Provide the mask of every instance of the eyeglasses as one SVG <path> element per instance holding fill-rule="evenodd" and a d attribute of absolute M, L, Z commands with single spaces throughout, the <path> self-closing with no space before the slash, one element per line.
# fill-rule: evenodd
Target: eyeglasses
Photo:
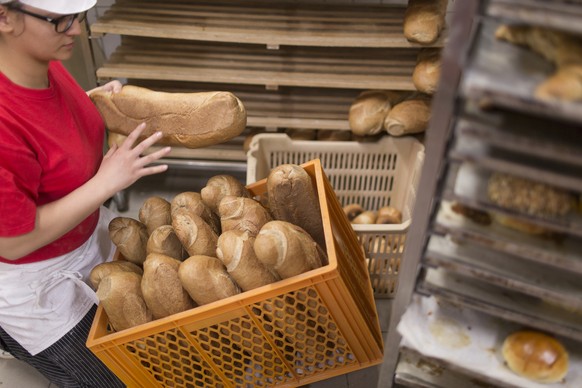
<path fill-rule="evenodd" d="M 87 12 L 86 11 L 81 13 L 66 15 L 55 18 L 51 18 L 46 16 L 37 14 L 23 9 L 19 7 L 14 7 L 13 9 L 18 12 L 25 14 L 50 23 L 54 25 L 56 33 L 65 33 L 71 28 L 76 18 L 80 23 L 85 20 Z"/>

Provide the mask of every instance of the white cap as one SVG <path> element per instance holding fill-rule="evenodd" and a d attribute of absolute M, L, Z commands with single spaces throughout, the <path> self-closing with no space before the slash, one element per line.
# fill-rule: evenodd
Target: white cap
<path fill-rule="evenodd" d="M 27 5 L 38 9 L 57 14 L 62 15 L 74 14 L 86 11 L 91 8 L 96 4 L 97 0 L 19 0 L 19 3 Z M 15 1 L 13 0 L 0 0 L 0 4 L 5 4 Z"/>

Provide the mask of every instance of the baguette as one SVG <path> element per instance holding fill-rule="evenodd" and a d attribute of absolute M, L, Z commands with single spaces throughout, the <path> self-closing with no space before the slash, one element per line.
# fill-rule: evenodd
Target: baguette
<path fill-rule="evenodd" d="M 121 254 L 125 259 L 140 266 L 145 262 L 147 242 L 149 237 L 146 226 L 140 221 L 127 217 L 116 217 L 110 221 L 108 226 L 110 238 Z"/>
<path fill-rule="evenodd" d="M 318 195 L 314 188 L 311 178 L 303 168 L 294 164 L 283 164 L 272 169 L 267 178 L 267 192 L 269 203 L 269 207 L 275 220 L 286 221 L 298 226 L 304 230 L 319 244 L 321 248 L 326 249 L 325 237 Z"/>
<path fill-rule="evenodd" d="M 228 273 L 223 263 L 216 257 L 201 255 L 195 255 L 190 257 L 181 263 L 178 272 L 181 283 L 191 297 L 198 305 L 203 305 L 241 293 L 240 287 Z"/>
<path fill-rule="evenodd" d="M 412 42 L 426 45 L 435 43 L 445 26 L 445 17 L 447 8 L 448 0 L 409 0 L 407 6 L 404 17 L 403 26 L 403 31 L 406 38 Z"/>
<path fill-rule="evenodd" d="M 160 254 L 153 253 L 148 255 L 143 265 L 143 275 L 141 283 L 142 294 L 145 302 L 149 309 L 152 313 L 153 319 L 159 319 L 171 315 L 196 307 L 195 303 L 183 287 L 178 275 L 178 272 L 181 262 L 171 257 Z"/>
<path fill-rule="evenodd" d="M 90 97 L 100 112 L 108 129 L 119 134 L 128 135 L 140 124 L 144 122 L 148 125 L 143 134 L 144 138 L 159 130 L 163 135 L 158 144 L 182 146 L 189 148 L 197 148 L 222 143 L 241 134 L 245 128 L 247 118 L 246 111 L 242 103 L 236 96 L 229 92 L 170 93 L 155 91 L 146 88 L 129 85 L 125 85 L 119 93 L 114 93 L 103 91 L 92 93 Z"/>
<path fill-rule="evenodd" d="M 275 220 L 265 224 L 257 236 L 253 245 L 256 256 L 265 266 L 275 272 L 283 279 L 295 276 L 310 270 L 315 269 L 327 264 L 328 260 L 326 254 L 307 232 L 298 226 L 288 222 Z"/>
<path fill-rule="evenodd" d="M 259 260 L 256 255 L 253 246 L 256 239 L 247 231 L 235 230 L 231 230 L 223 233 L 218 239 L 217 256 L 225 265 L 227 271 L 233 278 L 243 291 L 250 290 L 280 280 L 279 276 L 265 267 Z"/>

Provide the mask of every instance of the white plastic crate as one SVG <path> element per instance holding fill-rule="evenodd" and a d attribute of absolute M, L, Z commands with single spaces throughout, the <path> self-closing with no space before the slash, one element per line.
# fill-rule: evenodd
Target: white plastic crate
<path fill-rule="evenodd" d="M 424 145 L 412 137 L 397 138 L 386 136 L 374 143 L 326 141 L 301 141 L 291 140 L 286 134 L 259 134 L 254 136 L 247 154 L 247 184 L 266 178 L 272 168 L 282 164 L 301 164 L 314 159 L 320 159 L 326 175 L 329 179 L 342 206 L 352 203 L 358 203 L 366 210 L 377 210 L 381 207 L 391 205 L 402 211 L 403 219 L 402 224 L 386 225 L 352 225 L 358 237 L 368 261 L 368 268 L 375 297 L 382 298 L 392 298 L 395 294 L 400 264 L 405 244 L 406 234 L 410 224 L 424 157 Z"/>

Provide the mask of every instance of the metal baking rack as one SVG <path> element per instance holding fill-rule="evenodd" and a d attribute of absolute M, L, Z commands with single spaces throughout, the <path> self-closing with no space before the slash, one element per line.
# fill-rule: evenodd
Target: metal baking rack
<path fill-rule="evenodd" d="M 525 23 L 558 28 L 582 35 L 582 3 L 561 1 L 492 0 L 458 2 L 456 12 L 460 17 L 449 32 L 449 43 L 443 51 L 443 69 L 427 137 L 427 152 L 407 247 L 400 273 L 401 282 L 394 303 L 389 330 L 387 349 L 395 349 L 401 342 L 396 327 L 414 296 L 436 297 L 443 302 L 500 319 L 511 327 L 528 327 L 548 332 L 562 338 L 566 347 L 572 349 L 572 358 L 578 359 L 582 335 L 582 212 L 577 208 L 566 216 L 544 217 L 527 215 L 495 205 L 487 197 L 487 182 L 493 172 L 502 172 L 535 180 L 571 191 L 580 202 L 582 198 L 582 143 L 579 139 L 579 129 L 582 122 L 582 103 L 545 102 L 533 98 L 535 87 L 553 71 L 553 65 L 527 49 L 494 39 L 495 28 L 503 23 Z M 471 387 L 476 386 L 525 387 L 532 383 L 525 379 L 518 385 L 465 368 L 446 358 L 430 357 L 412 349 L 401 347 L 398 352 L 387 352 L 385 365 L 392 366 L 393 385 L 416 387 Z M 543 236 L 527 234 L 505 227 L 495 221 L 480 224 L 451 210 L 455 202 L 494 216 L 498 214 L 510 216 L 547 229 L 551 233 Z"/>

